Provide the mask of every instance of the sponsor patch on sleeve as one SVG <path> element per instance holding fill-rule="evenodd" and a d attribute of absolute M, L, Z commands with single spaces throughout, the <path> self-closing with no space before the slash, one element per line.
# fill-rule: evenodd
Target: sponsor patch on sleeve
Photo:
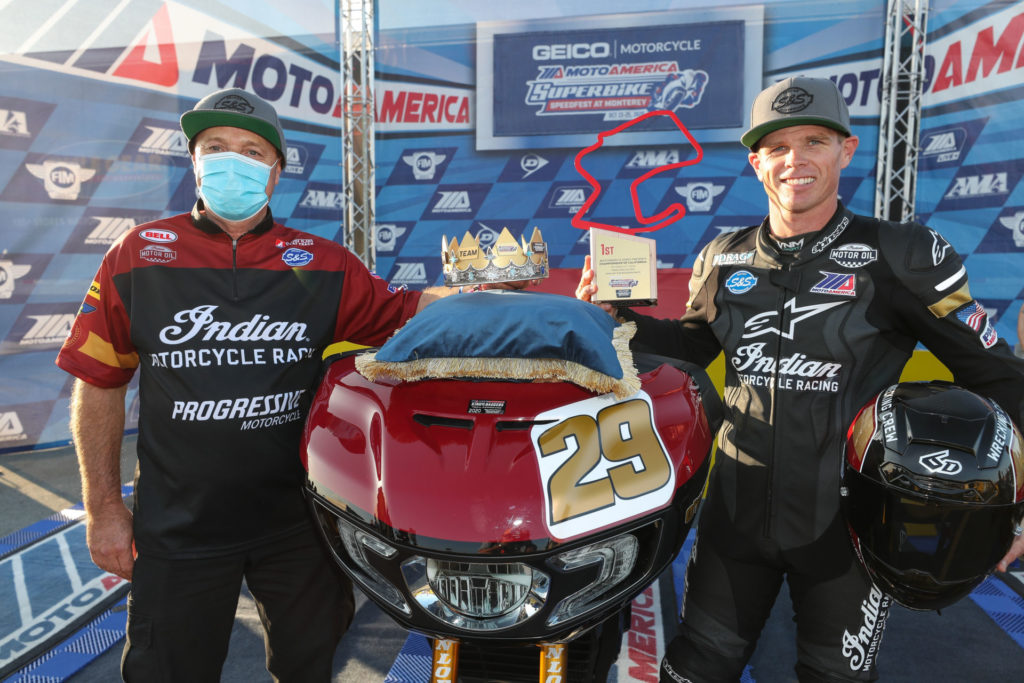
<path fill-rule="evenodd" d="M 983 306 L 974 299 L 969 304 L 956 311 L 956 316 L 958 320 L 969 327 L 977 333 L 983 345 L 987 348 L 991 348 L 998 340 L 997 332 L 990 322 L 987 314 Z"/>

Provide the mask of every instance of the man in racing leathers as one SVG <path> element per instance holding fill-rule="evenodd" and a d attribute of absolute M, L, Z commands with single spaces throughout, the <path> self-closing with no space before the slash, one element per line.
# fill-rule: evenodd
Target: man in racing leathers
<path fill-rule="evenodd" d="M 637 322 L 636 345 L 705 366 L 724 350 L 726 419 L 720 433 L 718 454 L 688 567 L 680 633 L 668 645 L 661 671 L 661 681 L 739 681 L 783 581 L 788 582 L 797 628 L 799 681 L 873 680 L 890 599 L 873 587 L 855 559 L 838 501 L 845 432 L 859 409 L 885 387 L 895 383 L 919 340 L 951 369 L 956 381 L 997 401 L 1018 423 L 1024 422 L 1024 365 L 998 337 L 982 306 L 970 295 L 965 267 L 953 248 L 936 232 L 918 224 L 895 224 L 853 214 L 838 201 L 838 183 L 859 142 L 850 132 L 847 106 L 833 83 L 828 79 L 790 78 L 768 88 L 756 98 L 743 144 L 750 148 L 749 161 L 769 198 L 769 214 L 763 224 L 720 236 L 704 248 L 693 267 L 688 308 L 681 320 L 658 320 L 623 309 L 620 317 Z M 587 261 L 576 296 L 589 300 L 597 290 Z M 998 566 L 1002 570 L 1024 550 L 1019 537 Z"/>
<path fill-rule="evenodd" d="M 325 346 L 339 339 L 377 345 L 429 301 L 448 290 L 393 292 L 352 254 L 336 243 L 276 224 L 267 205 L 281 172 L 287 145 L 273 106 L 247 91 L 230 88 L 204 97 L 180 121 L 192 154 L 200 197 L 192 212 L 141 225 L 127 232 L 106 254 L 56 363 L 76 377 L 72 405 L 72 430 L 81 469 L 89 548 L 97 566 L 132 581 L 122 674 L 126 681 L 219 681 L 243 577 L 254 598 L 264 626 L 268 669 L 276 681 L 329 681 L 334 651 L 353 614 L 351 586 L 327 557 L 300 493 L 304 475 L 297 448 Z M 126 387 L 139 367 L 138 475 L 133 512 L 123 505 L 119 461 Z"/>

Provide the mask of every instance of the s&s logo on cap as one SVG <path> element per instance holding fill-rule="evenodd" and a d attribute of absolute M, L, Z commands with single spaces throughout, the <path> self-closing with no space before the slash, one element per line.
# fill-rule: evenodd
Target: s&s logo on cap
<path fill-rule="evenodd" d="M 802 111 L 809 107 L 813 102 L 813 95 L 802 88 L 798 87 L 790 87 L 778 94 L 772 102 L 771 109 L 782 114 L 790 114 Z"/>
<path fill-rule="evenodd" d="M 228 110 L 246 114 L 252 114 L 256 109 L 243 97 L 236 94 L 230 94 L 217 101 L 214 105 L 214 109 Z"/>

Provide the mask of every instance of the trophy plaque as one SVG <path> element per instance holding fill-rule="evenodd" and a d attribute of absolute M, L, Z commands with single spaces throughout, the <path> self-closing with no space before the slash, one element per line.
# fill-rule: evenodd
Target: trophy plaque
<path fill-rule="evenodd" d="M 657 264 L 655 239 L 590 227 L 590 244 L 591 266 L 594 271 L 594 281 L 599 287 L 593 299 L 594 303 L 609 303 L 619 306 L 653 305 L 657 303 Z"/>

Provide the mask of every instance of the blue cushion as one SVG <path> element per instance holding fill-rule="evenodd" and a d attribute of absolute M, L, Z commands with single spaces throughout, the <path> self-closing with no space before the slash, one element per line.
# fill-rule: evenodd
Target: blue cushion
<path fill-rule="evenodd" d="M 564 295 L 514 290 L 490 290 L 448 296 L 430 304 L 412 318 L 372 356 L 359 359 L 357 369 L 371 379 L 378 374 L 387 374 L 406 379 L 445 376 L 495 377 L 508 375 L 494 359 L 529 359 L 546 362 L 549 370 L 555 360 L 571 370 L 543 376 L 577 382 L 595 390 L 633 393 L 638 385 L 627 343 L 635 329 L 631 323 L 622 326 L 600 307 Z M 572 363 L 604 376 L 592 384 L 578 381 L 579 368 L 572 368 Z M 437 359 L 488 359 L 488 363 L 431 363 L 429 372 L 424 362 Z M 539 378 L 534 365 L 532 370 L 522 370 L 523 379 Z M 610 388 L 609 382 L 620 384 L 628 381 L 629 387 Z M 406 363 L 418 369 L 400 367 Z"/>

